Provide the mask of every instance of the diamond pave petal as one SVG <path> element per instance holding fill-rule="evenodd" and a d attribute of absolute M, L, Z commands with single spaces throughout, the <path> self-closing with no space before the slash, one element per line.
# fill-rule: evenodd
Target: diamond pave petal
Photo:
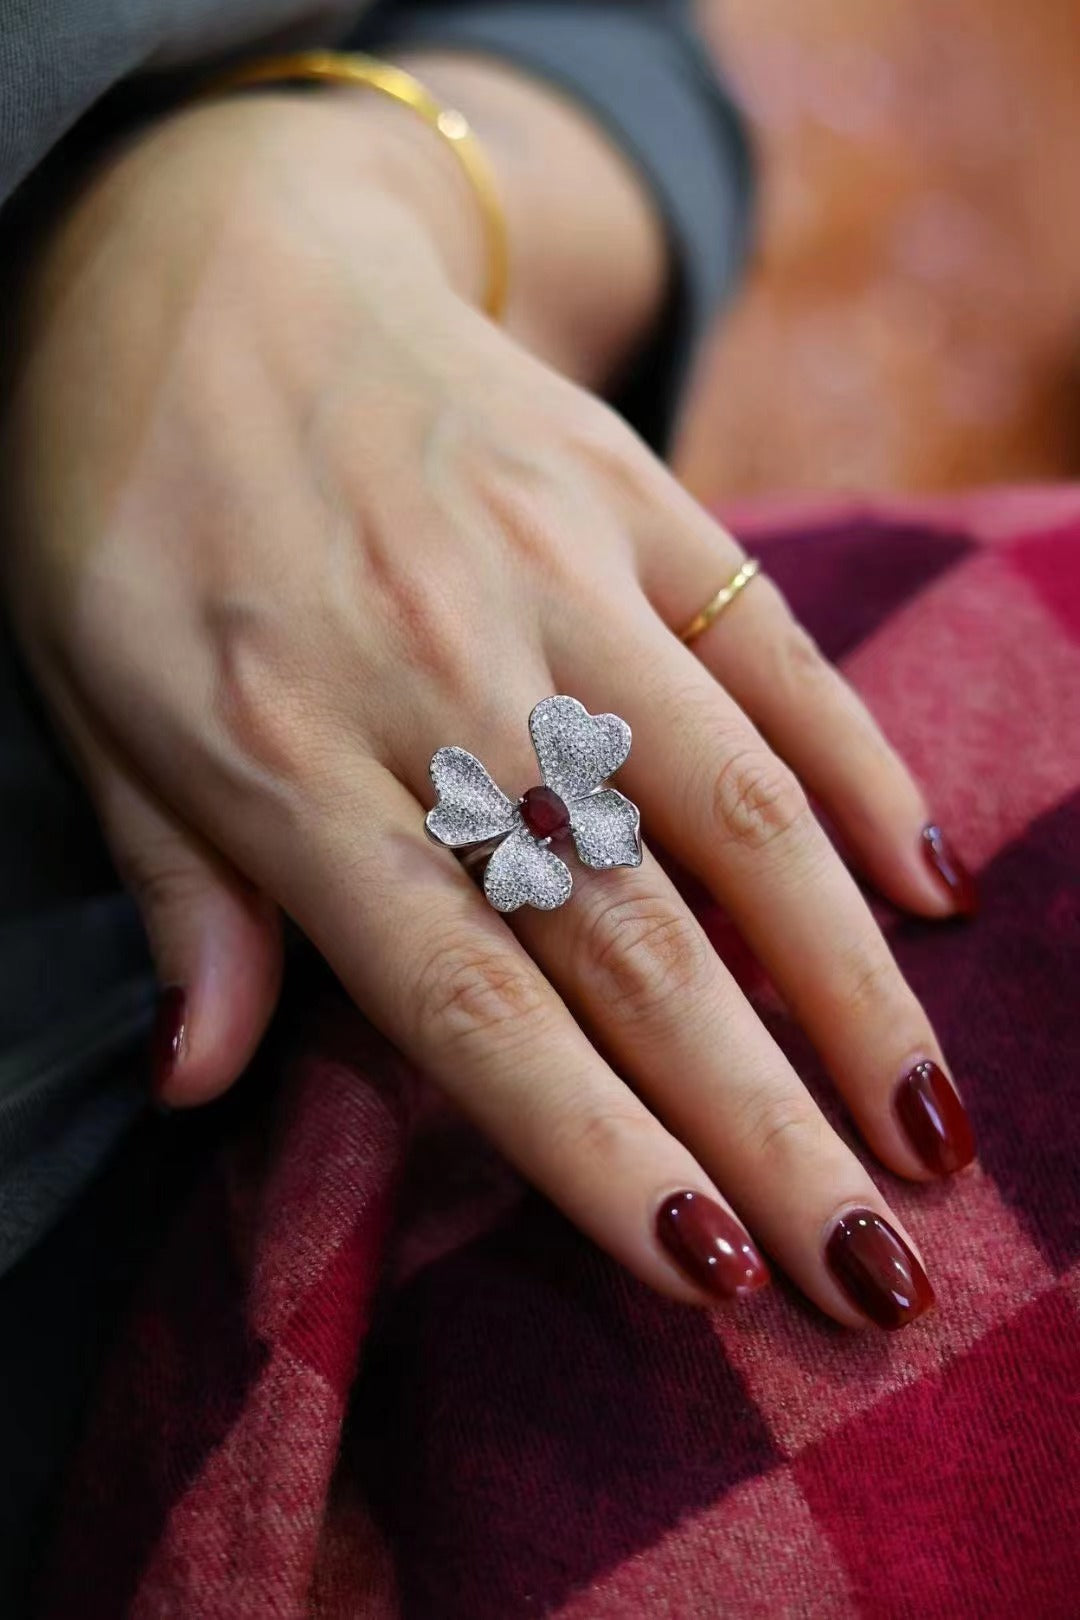
<path fill-rule="evenodd" d="M 523 824 L 519 824 L 493 851 L 484 872 L 484 891 L 491 904 L 500 912 L 511 912 L 526 904 L 542 910 L 556 909 L 569 898 L 572 888 L 572 876 L 567 866 L 545 846 L 536 842 Z"/>
<path fill-rule="evenodd" d="M 463 847 L 509 831 L 516 821 L 514 805 L 495 783 L 479 760 L 461 747 L 452 746 L 438 749 L 430 761 L 429 772 L 437 793 L 437 805 L 426 815 L 425 824 L 430 835 L 451 848 Z"/>
<path fill-rule="evenodd" d="M 640 866 L 642 858 L 639 830 L 640 816 L 637 806 L 615 789 L 606 789 L 571 802 L 569 809 L 572 834 L 579 858 L 588 866 L 600 869 L 618 866 Z"/>
<path fill-rule="evenodd" d="M 630 750 L 631 734 L 629 725 L 615 714 L 590 715 L 578 700 L 563 694 L 541 700 L 530 714 L 529 727 L 544 783 L 562 798 L 569 799 L 588 793 L 602 783 L 622 765 Z"/>

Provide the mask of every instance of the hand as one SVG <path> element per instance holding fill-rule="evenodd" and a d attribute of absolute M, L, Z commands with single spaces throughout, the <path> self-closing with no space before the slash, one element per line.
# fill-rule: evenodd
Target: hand
<path fill-rule="evenodd" d="M 952 908 L 919 856 L 922 797 L 851 691 L 821 658 L 764 577 L 689 651 L 673 633 L 738 565 L 741 553 L 609 410 L 478 316 L 461 293 L 476 268 L 439 250 L 402 188 L 358 172 L 341 121 L 360 118 L 360 103 L 280 96 L 196 108 L 146 137 L 95 180 L 47 246 L 24 312 L 24 353 L 6 428 L 12 542 L 6 559 L 8 596 L 28 658 L 84 773 L 118 860 L 143 907 L 163 981 L 185 987 L 185 1036 L 165 1093 L 177 1105 L 223 1090 L 250 1056 L 278 993 L 280 909 L 297 920 L 370 1019 L 435 1079 L 578 1224 L 647 1283 L 686 1301 L 748 1290 L 765 1277 L 748 1227 L 816 1302 L 842 1322 L 900 1325 L 927 1303 L 915 1263 L 896 1250 L 912 1298 L 852 1281 L 868 1228 L 837 1217 L 861 1209 L 899 1226 L 862 1165 L 828 1125 L 651 853 L 637 869 L 575 873 L 573 900 L 557 911 L 495 914 L 456 860 L 424 836 L 431 753 L 452 742 L 474 751 L 512 795 L 538 779 L 525 721 L 538 699 L 562 691 L 631 722 L 635 747 L 617 782 L 641 807 L 644 826 L 717 894 L 812 1038 L 871 1146 L 891 1169 L 916 1179 L 955 1164 L 965 1151 L 926 1153 L 916 1088 L 898 1108 L 897 1085 L 921 1062 L 945 1065 L 925 1014 L 901 977 L 858 890 L 809 811 L 801 781 L 823 801 L 872 879 L 900 902 L 933 916 Z"/>

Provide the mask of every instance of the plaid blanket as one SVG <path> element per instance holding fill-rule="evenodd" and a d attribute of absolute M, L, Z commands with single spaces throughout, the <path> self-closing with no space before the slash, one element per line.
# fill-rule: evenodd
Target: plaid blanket
<path fill-rule="evenodd" d="M 738 522 L 826 651 L 841 662 L 929 788 L 932 803 L 982 884 L 983 912 L 974 924 L 932 925 L 880 908 L 899 961 L 933 1016 L 965 1090 L 979 1135 L 979 1166 L 951 1186 L 913 1187 L 873 1170 L 929 1259 L 940 1306 L 900 1335 L 852 1334 L 828 1323 L 782 1282 L 735 1311 L 698 1312 L 654 1297 L 578 1235 L 442 1105 L 332 989 L 302 996 L 298 1023 L 271 1043 L 151 1263 L 110 1353 L 67 1484 L 41 1611 L 56 1620 L 292 1620 L 466 1620 L 778 1617 L 1071 1617 L 1080 1606 L 1080 493 L 995 495 L 949 505 L 744 512 Z M 800 1034 L 760 985 L 761 1009 L 832 1117 L 849 1130 Z M 708 900 L 688 886 L 720 949 L 726 936 Z"/>

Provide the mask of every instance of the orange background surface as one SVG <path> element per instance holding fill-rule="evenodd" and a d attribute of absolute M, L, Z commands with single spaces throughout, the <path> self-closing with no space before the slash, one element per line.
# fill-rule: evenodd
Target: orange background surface
<path fill-rule="evenodd" d="M 676 465 L 695 492 L 707 498 L 818 490 L 928 490 L 1069 476 L 1080 471 L 1080 3 L 1066 0 L 701 0 L 705 30 L 752 123 L 761 176 L 757 242 L 745 286 L 708 345 L 680 436 Z"/>

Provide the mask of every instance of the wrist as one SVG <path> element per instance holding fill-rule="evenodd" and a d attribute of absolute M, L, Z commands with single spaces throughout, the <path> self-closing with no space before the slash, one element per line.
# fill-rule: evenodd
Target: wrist
<path fill-rule="evenodd" d="M 425 241 L 425 249 L 440 265 L 448 287 L 464 301 L 478 308 L 488 308 L 494 267 L 488 200 L 479 190 L 446 139 L 412 109 L 374 90 L 344 86 L 330 90 L 328 100 L 340 102 L 338 111 L 349 116 L 342 126 L 343 139 L 349 144 L 353 204 L 359 212 L 396 210 Z M 494 205 L 502 215 L 498 198 Z"/>
<path fill-rule="evenodd" d="M 339 267 L 346 267 L 357 299 L 388 317 L 400 310 L 412 324 L 440 323 L 446 302 L 478 298 L 483 276 L 481 255 L 464 231 L 457 235 L 448 210 L 445 240 L 438 240 L 433 186 L 403 143 L 413 140 L 407 128 L 357 141 L 355 110 L 332 96 L 277 91 L 191 103 L 111 148 L 86 173 L 61 206 L 42 221 L 19 283 L 19 354 L 46 338 L 56 309 L 92 296 L 124 266 L 129 280 L 125 344 L 142 328 L 181 327 L 208 282 L 239 289 L 214 292 L 217 299 L 257 295 L 257 307 L 284 344 L 305 353 L 314 372 L 338 347 L 340 318 L 334 315 L 334 281 Z"/>
<path fill-rule="evenodd" d="M 87 183 L 91 206 L 76 205 L 75 216 L 97 213 L 93 199 L 114 197 L 133 182 L 140 210 L 174 210 L 195 227 L 184 238 L 193 253 L 220 228 L 270 208 L 273 239 L 280 243 L 312 234 L 346 244 L 363 275 L 383 281 L 399 306 L 441 286 L 475 307 L 483 307 L 491 273 L 490 245 L 481 203 L 445 140 L 410 109 L 373 90 L 333 86 L 315 90 L 281 87 L 188 105 L 128 145 Z M 666 271 L 662 230 L 642 187 L 623 160 L 580 112 L 544 87 L 494 63 L 436 53 L 401 58 L 443 104 L 461 108 L 481 141 L 493 172 L 509 226 L 511 272 L 506 327 L 515 338 L 567 375 L 594 387 L 602 387 L 648 333 L 662 300 Z"/>
<path fill-rule="evenodd" d="M 502 64 L 450 53 L 408 53 L 399 64 L 415 74 L 435 104 L 462 112 L 481 143 L 506 228 L 511 263 L 510 298 L 504 322 L 513 335 L 568 374 L 596 386 L 604 382 L 649 331 L 662 305 L 668 270 L 663 228 L 646 188 L 626 160 L 581 110 L 555 91 Z M 486 203 L 445 140 L 415 111 L 374 90 L 334 85 L 326 98 L 348 112 L 351 128 L 343 138 L 361 189 L 373 188 L 409 208 L 441 258 L 451 285 L 472 303 L 484 302 L 496 264 Z"/>
<path fill-rule="evenodd" d="M 188 112 L 187 117 L 216 112 L 232 122 L 252 168 L 253 193 L 283 202 L 296 232 L 332 233 L 355 244 L 357 267 L 399 278 L 402 289 L 436 279 L 466 302 L 481 305 L 489 271 L 481 208 L 458 164 L 443 139 L 408 108 L 377 92 L 335 85 L 319 89 L 273 89 L 255 94 L 246 91 Z"/>

